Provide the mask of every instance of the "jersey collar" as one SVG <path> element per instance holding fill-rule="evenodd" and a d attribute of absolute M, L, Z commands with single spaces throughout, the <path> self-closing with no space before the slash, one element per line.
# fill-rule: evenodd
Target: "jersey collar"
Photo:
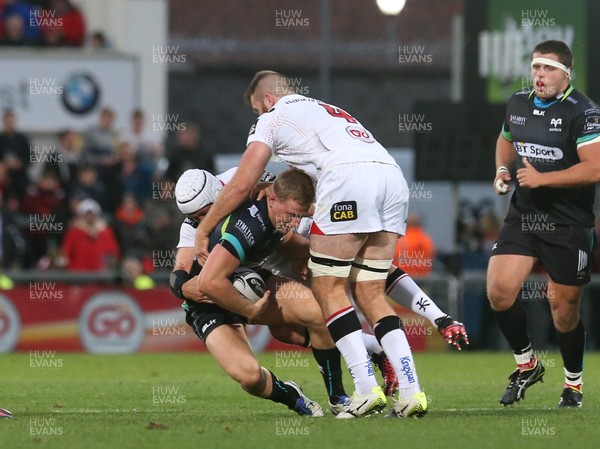
<path fill-rule="evenodd" d="M 569 85 L 566 90 L 562 92 L 552 99 L 544 100 L 538 98 L 535 94 L 535 88 L 530 92 L 529 97 L 530 99 L 533 95 L 533 101 L 535 106 L 539 108 L 547 108 L 556 103 L 564 101 L 572 92 L 574 89 L 573 85 Z"/>

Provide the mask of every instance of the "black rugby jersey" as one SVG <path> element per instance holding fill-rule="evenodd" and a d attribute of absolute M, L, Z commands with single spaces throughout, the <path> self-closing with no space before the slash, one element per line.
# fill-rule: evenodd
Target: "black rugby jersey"
<path fill-rule="evenodd" d="M 577 144 L 600 137 L 600 110 L 596 104 L 570 85 L 564 93 L 548 101 L 539 100 L 532 91 L 520 91 L 513 95 L 508 102 L 502 134 L 507 140 L 511 141 L 517 153 L 516 170 L 523 167 L 522 157 L 526 157 L 532 166 L 540 172 L 564 170 L 580 162 L 577 152 Z M 535 189 L 523 188 L 515 182 L 516 187 L 511 200 L 510 208 L 506 221 L 516 223 L 522 222 L 524 214 L 538 214 L 546 217 L 547 221 L 560 225 L 579 225 L 587 227 L 594 227 L 593 206 L 594 202 L 595 188 L 593 184 L 579 187 L 567 188 L 540 187 Z"/>
<path fill-rule="evenodd" d="M 259 201 L 250 201 L 245 203 L 228 216 L 214 229 L 209 238 L 209 251 L 219 243 L 240 261 L 241 265 L 252 267 L 258 265 L 270 254 L 281 241 L 283 234 L 276 231 L 268 216 L 267 197 Z"/>

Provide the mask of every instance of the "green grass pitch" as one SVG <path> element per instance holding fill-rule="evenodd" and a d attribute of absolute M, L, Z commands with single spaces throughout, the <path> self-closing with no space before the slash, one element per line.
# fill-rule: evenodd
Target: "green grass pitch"
<path fill-rule="evenodd" d="M 336 421 L 331 414 L 319 419 L 299 417 L 281 405 L 249 396 L 223 374 L 208 354 L 149 354 L 125 356 L 101 356 L 50 353 L 0 355 L 0 406 L 12 410 L 16 419 L 0 419 L 0 447 L 4 449 L 39 448 L 81 449 L 174 448 L 178 449 L 249 448 L 403 448 L 457 448 L 596 448 L 600 437 L 600 354 L 587 353 L 583 409 L 556 409 L 562 386 L 563 373 L 558 353 L 546 353 L 543 357 L 547 367 L 545 381 L 528 390 L 526 400 L 512 407 L 502 408 L 497 401 L 514 366 L 510 353 L 464 353 L 432 353 L 415 355 L 421 383 L 429 398 L 430 413 L 421 420 L 384 419 L 381 414 L 358 420 Z M 284 380 L 294 379 L 303 387 L 308 396 L 326 405 L 325 391 L 312 354 L 292 351 L 260 355 L 261 362 Z"/>

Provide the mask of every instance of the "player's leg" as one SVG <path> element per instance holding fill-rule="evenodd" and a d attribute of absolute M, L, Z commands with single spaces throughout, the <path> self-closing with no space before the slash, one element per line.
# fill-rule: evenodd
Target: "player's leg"
<path fill-rule="evenodd" d="M 245 329 L 243 317 L 221 308 L 214 304 L 206 304 L 192 303 L 188 301 L 186 305 L 186 321 L 192 328 L 195 334 L 202 340 L 217 362 L 227 374 L 239 383 L 241 387 L 253 395 L 269 399 L 286 405 L 297 413 L 303 415 L 323 416 L 323 411 L 319 404 L 307 398 L 299 387 L 293 382 L 282 382 L 271 372 L 260 366 L 251 348 Z"/>
<path fill-rule="evenodd" d="M 582 286 L 561 285 L 551 280 L 548 284 L 548 296 L 554 325 L 557 331 L 558 343 L 563 361 L 565 375 L 564 388 L 559 404 L 560 407 L 578 407 L 582 405 L 583 364 L 585 344 L 585 331 L 580 316 L 580 300 L 583 290 Z"/>
<path fill-rule="evenodd" d="M 465 326 L 440 309 L 433 299 L 428 296 L 406 272 L 395 266 L 391 266 L 386 282 L 386 293 L 393 301 L 430 321 L 437 329 L 446 342 L 456 349 L 461 350 L 461 345 L 468 345 L 469 343 Z"/>
<path fill-rule="evenodd" d="M 378 341 L 383 348 L 398 377 L 399 385 L 399 399 L 391 415 L 400 417 L 415 416 L 423 416 L 427 411 L 427 405 L 425 396 L 420 387 L 414 361 L 411 350 L 400 320 L 388 301 L 385 292 L 385 283 L 394 252 L 398 234 L 382 231 L 370 235 L 354 261 L 350 277 L 353 294 L 356 303 L 372 326 Z"/>
<path fill-rule="evenodd" d="M 353 410 L 353 414 L 342 413 L 337 417 L 348 417 L 365 416 L 385 408 L 385 397 L 374 376 L 372 365 L 362 338 L 362 328 L 358 316 L 351 303 L 346 290 L 352 262 L 366 239 L 366 235 L 343 234 L 339 235 L 326 235 L 313 233 L 310 240 L 311 258 L 309 265 L 313 275 L 311 288 L 315 297 L 321 308 L 327 327 L 351 374 L 354 383 L 355 391 L 353 398 L 360 410 Z"/>
<path fill-rule="evenodd" d="M 273 292 L 268 308 L 263 314 L 260 321 L 269 324 L 289 324 L 293 326 L 301 325 L 306 327 L 313 355 L 319 366 L 327 391 L 330 407 L 334 414 L 339 413 L 347 398 L 343 385 L 340 355 L 324 322 L 320 308 L 309 288 L 293 280 L 277 276 L 270 276 L 265 287 Z"/>
<path fill-rule="evenodd" d="M 245 390 L 250 394 L 284 404 L 290 409 L 301 415 L 324 416 L 321 407 L 315 402 L 308 400 L 296 386 L 281 381 L 272 372 L 261 366 L 253 353 L 243 325 L 237 324 L 233 325 L 223 325 L 216 328 L 205 337 L 205 345 L 215 360 L 223 370 Z"/>
<path fill-rule="evenodd" d="M 496 254 L 490 258 L 487 274 L 487 294 L 498 325 L 512 350 L 517 364 L 517 369 L 509 376 L 510 382 L 500 400 L 501 404 L 508 405 L 520 400 L 524 395 L 527 388 L 539 381 L 543 381 L 544 367 L 536 358 L 527 331 L 527 319 L 525 311 L 517 297 L 526 279 L 537 263 L 537 258 L 530 256 L 511 254 Z"/>

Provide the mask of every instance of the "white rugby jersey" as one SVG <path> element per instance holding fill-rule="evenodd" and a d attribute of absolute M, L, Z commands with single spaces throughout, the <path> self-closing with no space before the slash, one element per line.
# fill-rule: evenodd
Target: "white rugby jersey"
<path fill-rule="evenodd" d="M 318 100 L 299 95 L 288 95 L 279 99 L 270 111 L 261 115 L 250 131 L 247 144 L 256 141 L 265 143 L 274 154 L 290 166 L 303 170 L 317 182 L 323 171 L 336 164 L 359 162 L 377 162 L 398 166 L 384 147 L 353 117 L 341 109 Z"/>

